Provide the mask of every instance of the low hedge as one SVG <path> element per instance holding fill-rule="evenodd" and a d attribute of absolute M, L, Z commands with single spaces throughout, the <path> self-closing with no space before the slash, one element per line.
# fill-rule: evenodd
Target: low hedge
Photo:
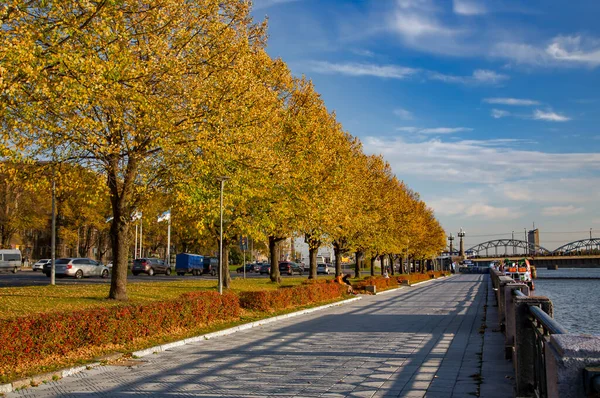
<path fill-rule="evenodd" d="M 272 312 L 292 307 L 307 305 L 313 303 L 345 297 L 347 290 L 346 286 L 328 280 L 321 282 L 309 282 L 299 286 L 267 291 L 248 291 L 240 293 L 240 302 L 242 307 L 248 309 L 268 312 Z"/>
<path fill-rule="evenodd" d="M 392 277 L 388 278 L 385 278 L 381 276 L 370 276 L 357 283 L 353 284 L 353 288 L 356 290 L 365 290 L 367 286 L 372 285 L 376 286 L 376 290 L 379 291 L 386 290 L 392 288 L 398 287 L 399 283 L 397 279 Z"/>
<path fill-rule="evenodd" d="M 50 366 L 59 358 L 69 357 L 73 358 L 92 357 L 105 348 L 117 350 L 137 339 L 150 338 L 210 325 L 214 323 L 238 319 L 241 313 L 240 301 L 236 294 L 228 293 L 220 295 L 216 292 L 187 292 L 176 299 L 152 303 L 85 309 L 80 311 L 47 313 L 9 319 L 0 320 L 0 381 L 18 376 L 28 369 Z"/>

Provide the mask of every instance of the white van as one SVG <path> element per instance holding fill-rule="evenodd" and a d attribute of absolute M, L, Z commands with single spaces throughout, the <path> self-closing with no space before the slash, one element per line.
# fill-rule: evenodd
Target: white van
<path fill-rule="evenodd" d="M 22 258 L 20 250 L 16 249 L 0 249 L 0 271 L 11 271 L 15 273 L 21 269 L 21 262 Z"/>

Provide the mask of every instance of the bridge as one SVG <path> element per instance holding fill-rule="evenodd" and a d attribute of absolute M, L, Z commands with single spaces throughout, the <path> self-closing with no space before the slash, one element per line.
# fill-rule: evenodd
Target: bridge
<path fill-rule="evenodd" d="M 534 243 L 516 239 L 503 239 L 493 240 L 478 244 L 466 250 L 466 252 L 472 252 L 477 256 L 481 257 L 485 251 L 485 257 L 506 257 L 520 254 L 524 255 L 547 256 L 556 256 L 590 254 L 596 253 L 600 254 L 600 238 L 591 238 L 570 242 L 552 251 Z"/>

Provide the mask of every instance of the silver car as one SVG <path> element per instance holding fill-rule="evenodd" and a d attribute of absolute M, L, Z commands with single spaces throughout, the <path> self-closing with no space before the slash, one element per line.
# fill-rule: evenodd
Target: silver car
<path fill-rule="evenodd" d="M 51 259 L 41 259 L 32 265 L 32 270 L 35 271 L 39 270 L 43 271 L 44 267 L 45 264 L 49 264 L 51 261 Z"/>
<path fill-rule="evenodd" d="M 105 266 L 101 263 L 88 258 L 60 258 L 55 261 L 55 276 L 60 277 L 65 276 L 80 279 L 84 277 L 97 276 L 104 278 L 108 277 L 110 273 L 109 268 Z M 50 272 L 46 272 L 46 276 L 50 276 Z"/>

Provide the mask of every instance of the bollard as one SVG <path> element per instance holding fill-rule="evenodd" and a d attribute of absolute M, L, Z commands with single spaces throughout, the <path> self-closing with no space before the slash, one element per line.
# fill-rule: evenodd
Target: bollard
<path fill-rule="evenodd" d="M 506 317 L 505 300 L 504 294 L 505 294 L 504 286 L 510 283 L 514 283 L 514 280 L 512 278 L 504 276 L 499 276 L 498 295 L 498 311 L 499 325 L 502 332 L 506 331 L 505 330 L 505 321 Z"/>
<path fill-rule="evenodd" d="M 513 294 L 513 290 L 520 290 L 524 295 L 529 296 L 529 288 L 526 284 L 520 283 L 509 283 L 504 286 L 505 291 L 504 295 L 505 301 L 506 316 L 505 321 L 505 359 L 509 359 L 513 358 L 514 353 L 516 329 L 515 308 L 514 298 L 516 298 Z"/>
<path fill-rule="evenodd" d="M 545 350 L 547 383 L 548 398 L 596 397 L 600 395 L 598 379 L 600 375 L 600 336 L 567 334 L 551 335 Z"/>
<path fill-rule="evenodd" d="M 513 362 L 515 369 L 517 396 L 532 396 L 534 387 L 536 371 L 535 364 L 538 359 L 536 351 L 536 333 L 530 320 L 529 304 L 538 306 L 552 318 L 553 312 L 552 302 L 546 297 L 514 297 L 514 308 L 515 342 L 513 356 Z"/>

